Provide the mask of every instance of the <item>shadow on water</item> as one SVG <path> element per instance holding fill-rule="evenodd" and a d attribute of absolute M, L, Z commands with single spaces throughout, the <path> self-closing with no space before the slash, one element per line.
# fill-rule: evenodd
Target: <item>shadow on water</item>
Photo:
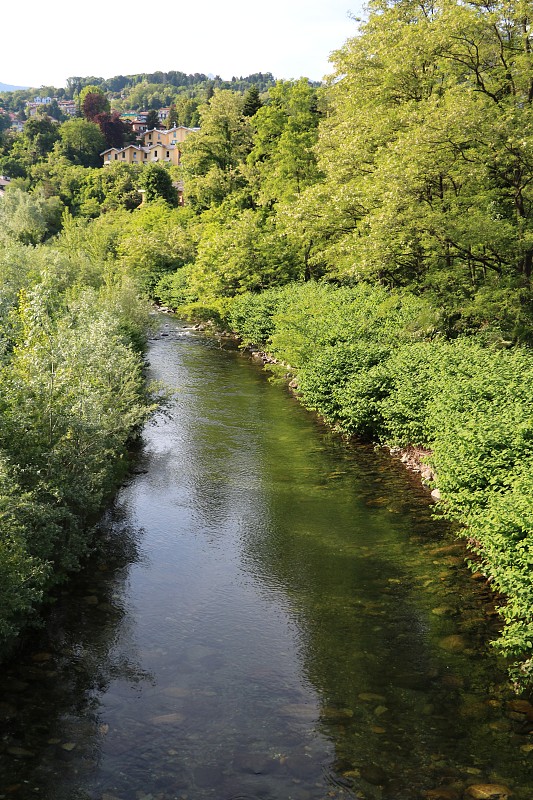
<path fill-rule="evenodd" d="M 509 700 L 502 668 L 487 645 L 495 633 L 494 609 L 484 585 L 472 581 L 464 567 L 464 552 L 445 526 L 432 520 L 427 495 L 413 478 L 383 453 L 342 441 L 306 414 L 297 403 L 244 358 L 167 321 L 150 348 L 153 375 L 178 390 L 172 409 L 146 428 L 144 449 L 136 472 L 102 522 L 102 549 L 53 608 L 47 629 L 1 676 L 3 733 L 0 749 L 0 798 L 88 798 L 92 800 L 411 800 L 462 800 L 487 783 L 507 785 L 514 800 L 530 800 L 533 714 Z"/>
<path fill-rule="evenodd" d="M 106 513 L 101 522 L 95 550 L 84 569 L 64 591 L 58 593 L 47 612 L 43 629 L 35 632 L 26 646 L 12 662 L 3 668 L 0 681 L 0 718 L 2 725 L 2 743 L 0 747 L 0 797 L 48 797 L 60 800 L 86 796 L 80 786 L 80 777 L 94 769 L 99 762 L 101 746 L 109 727 L 102 721 L 99 698 L 115 680 L 127 681 L 132 687 L 152 681 L 152 677 L 140 664 L 128 631 L 127 598 L 128 571 L 131 565 L 139 560 L 138 540 L 142 532 L 131 528 L 118 507 Z M 132 645 L 116 651 L 116 643 L 119 639 Z"/>

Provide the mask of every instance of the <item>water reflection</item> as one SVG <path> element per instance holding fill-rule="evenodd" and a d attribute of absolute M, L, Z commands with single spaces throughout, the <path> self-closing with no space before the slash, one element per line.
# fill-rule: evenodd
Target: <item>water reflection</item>
<path fill-rule="evenodd" d="M 102 721 L 99 698 L 114 681 L 121 680 L 134 687 L 153 678 L 140 664 L 127 611 L 128 572 L 131 564 L 138 560 L 139 531 L 131 529 L 118 508 L 108 514 L 102 524 L 98 547 L 86 569 L 68 589 L 58 596 L 48 614 L 45 629 L 35 633 L 29 644 L 12 663 L 3 669 L 0 684 L 0 718 L 2 722 L 2 743 L 0 753 L 0 796 L 23 798 L 39 796 L 61 799 L 78 796 L 80 776 L 88 774 L 97 767 L 109 726 Z"/>

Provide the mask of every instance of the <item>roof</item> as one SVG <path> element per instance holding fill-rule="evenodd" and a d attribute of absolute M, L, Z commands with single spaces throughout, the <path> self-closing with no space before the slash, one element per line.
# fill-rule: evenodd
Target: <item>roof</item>
<path fill-rule="evenodd" d="M 191 128 L 186 126 L 180 125 L 182 126 L 174 126 L 168 129 L 162 128 L 153 128 L 146 131 L 145 133 L 150 133 L 154 132 L 163 133 L 169 133 L 174 131 L 183 130 L 193 132 L 199 131 L 201 128 Z"/>
<path fill-rule="evenodd" d="M 133 149 L 144 152 L 148 153 L 155 148 L 159 147 L 165 149 L 171 150 L 176 149 L 176 145 L 173 144 L 154 143 L 144 146 L 142 146 L 131 144 L 121 148 L 112 147 L 100 153 L 101 157 L 110 152 L 116 152 L 118 153 L 123 152 L 129 149 Z"/>

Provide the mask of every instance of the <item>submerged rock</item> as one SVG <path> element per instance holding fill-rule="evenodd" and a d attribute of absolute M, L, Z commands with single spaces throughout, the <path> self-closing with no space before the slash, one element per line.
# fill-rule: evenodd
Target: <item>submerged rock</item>
<path fill-rule="evenodd" d="M 22 758 L 27 758 L 34 757 L 35 753 L 26 749 L 22 747 L 16 746 L 12 746 L 7 748 L 6 752 L 10 755 Z"/>
<path fill-rule="evenodd" d="M 507 706 L 510 711 L 518 714 L 525 715 L 529 721 L 533 721 L 533 704 L 526 700 L 520 699 L 515 699 L 517 700 L 512 700 L 507 703 Z"/>
<path fill-rule="evenodd" d="M 460 795 L 457 789 L 450 787 L 443 786 L 438 788 L 433 789 L 426 791 L 423 795 L 426 800 L 459 800 Z"/>
<path fill-rule="evenodd" d="M 461 652 L 465 650 L 467 644 L 463 636 L 459 634 L 454 634 L 447 636 L 440 639 L 439 644 L 440 647 L 448 652 Z"/>
<path fill-rule="evenodd" d="M 299 704 L 285 704 L 280 710 L 283 715 L 292 717 L 296 719 L 307 720 L 314 720 L 317 716 L 317 710 L 313 705 Z"/>
<path fill-rule="evenodd" d="M 468 787 L 465 793 L 465 797 L 475 800 L 506 800 L 511 795 L 511 791 L 507 786 L 496 784 L 475 784 Z"/>
<path fill-rule="evenodd" d="M 389 781 L 386 773 L 380 766 L 369 764 L 367 765 L 361 766 L 360 771 L 361 777 L 369 783 L 378 786 L 383 786 Z"/>
<path fill-rule="evenodd" d="M 359 699 L 365 702 L 383 702 L 386 700 L 385 696 L 377 693 L 371 692 L 362 692 L 358 694 L 358 699 Z"/>
<path fill-rule="evenodd" d="M 243 773 L 259 775 L 268 772 L 271 765 L 268 758 L 259 754 L 243 753 L 235 756 L 233 763 L 234 768 L 239 772 Z"/>

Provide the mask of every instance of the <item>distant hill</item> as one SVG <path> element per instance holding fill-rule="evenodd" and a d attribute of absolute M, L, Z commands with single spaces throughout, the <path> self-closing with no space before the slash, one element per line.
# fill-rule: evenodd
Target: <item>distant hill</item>
<path fill-rule="evenodd" d="M 22 86 L 17 86 L 0 83 L 0 92 L 6 92 L 20 90 L 28 89 L 30 87 Z"/>

